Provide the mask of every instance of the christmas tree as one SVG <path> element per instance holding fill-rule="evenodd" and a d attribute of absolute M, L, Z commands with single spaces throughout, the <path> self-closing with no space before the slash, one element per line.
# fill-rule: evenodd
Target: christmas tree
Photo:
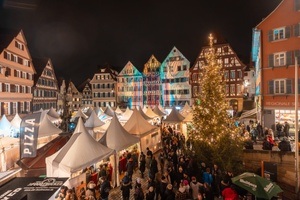
<path fill-rule="evenodd" d="M 225 82 L 223 78 L 223 70 L 220 62 L 218 62 L 218 56 L 215 51 L 213 44 L 213 38 L 211 34 L 209 37 L 210 41 L 210 47 L 205 50 L 205 63 L 200 70 L 200 77 L 199 81 L 201 90 L 197 96 L 194 107 L 192 129 L 190 134 L 193 142 L 194 151 L 199 158 L 207 164 L 211 164 L 215 163 L 224 169 L 229 170 L 240 170 L 241 164 L 241 159 L 243 146 L 239 136 L 239 132 L 228 112 L 229 108 L 229 105 L 226 99 Z"/>

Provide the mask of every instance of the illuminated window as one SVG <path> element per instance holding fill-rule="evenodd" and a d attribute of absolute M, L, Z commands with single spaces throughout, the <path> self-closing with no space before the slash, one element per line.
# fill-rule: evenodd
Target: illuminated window
<path fill-rule="evenodd" d="M 273 32 L 273 40 L 278 40 L 286 38 L 285 37 L 285 28 L 277 28 L 279 29 L 274 29 Z"/>
<path fill-rule="evenodd" d="M 274 66 L 281 66 L 285 65 L 285 53 L 281 52 L 279 53 L 275 53 L 274 56 Z"/>
<path fill-rule="evenodd" d="M 15 47 L 16 47 L 21 50 L 24 50 L 24 45 L 17 41 L 15 41 Z"/>

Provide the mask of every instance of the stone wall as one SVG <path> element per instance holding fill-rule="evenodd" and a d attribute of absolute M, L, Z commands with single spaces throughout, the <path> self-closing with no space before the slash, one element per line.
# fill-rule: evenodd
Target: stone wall
<path fill-rule="evenodd" d="M 283 199 L 297 199 L 295 192 L 296 179 L 295 164 L 295 152 L 268 151 L 264 150 L 244 150 L 243 162 L 246 170 L 252 172 L 257 172 L 261 169 L 262 165 L 262 161 L 276 163 L 277 165 L 277 184 L 284 190 L 283 195 Z"/>

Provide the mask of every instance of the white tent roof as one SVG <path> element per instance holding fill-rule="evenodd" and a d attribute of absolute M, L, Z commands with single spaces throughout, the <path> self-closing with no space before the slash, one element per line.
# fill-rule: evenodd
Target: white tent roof
<path fill-rule="evenodd" d="M 146 120 L 152 120 L 152 118 L 151 118 L 145 114 L 143 110 L 139 107 L 137 110 L 139 113 L 140 111 L 141 116 Z"/>
<path fill-rule="evenodd" d="M 169 115 L 167 116 L 165 120 L 162 121 L 165 123 L 179 123 L 183 121 L 184 119 L 184 117 L 177 111 L 175 107 L 173 107 Z"/>
<path fill-rule="evenodd" d="M 118 105 L 115 111 L 116 114 L 123 114 L 123 112 L 119 107 Z"/>
<path fill-rule="evenodd" d="M 99 143 L 90 135 L 84 127 L 83 123 L 82 118 L 79 118 L 78 122 L 76 129 L 84 131 L 77 133 L 79 132 L 74 133 L 67 143 L 57 152 L 51 156 L 46 158 L 47 170 L 47 176 L 52 177 L 59 176 L 57 177 L 66 176 L 70 176 L 70 173 L 75 172 L 84 168 L 98 161 L 102 160 L 106 158 L 112 154 L 114 150 L 110 149 Z"/>
<path fill-rule="evenodd" d="M 39 138 L 42 137 L 49 136 L 61 133 L 62 131 L 62 130 L 55 126 L 50 120 L 48 116 L 48 115 L 43 116 L 42 114 L 41 117 L 42 118 L 40 124 L 38 132 L 38 136 Z"/>
<path fill-rule="evenodd" d="M 189 112 L 183 121 L 184 122 L 192 122 L 193 120 L 193 112 Z"/>
<path fill-rule="evenodd" d="M 179 113 L 183 116 L 186 117 L 191 111 L 192 113 L 192 106 L 191 108 L 187 102 L 186 102 L 184 106 L 180 111 Z"/>
<path fill-rule="evenodd" d="M 17 112 L 14 117 L 11 122 L 10 122 L 13 127 L 19 129 L 21 124 L 22 119 L 20 117 Z"/>
<path fill-rule="evenodd" d="M 154 112 L 153 111 L 149 106 L 148 108 L 145 113 L 145 114 L 151 118 L 159 117 L 159 115 Z"/>
<path fill-rule="evenodd" d="M 159 116 L 163 116 L 167 115 L 167 114 L 160 110 L 158 106 L 155 106 L 153 109 L 154 114 L 155 113 Z"/>
<path fill-rule="evenodd" d="M 103 112 L 103 111 L 98 105 L 94 110 L 97 116 L 100 116 Z"/>
<path fill-rule="evenodd" d="M 90 116 L 94 110 L 92 107 L 89 107 L 87 111 L 84 113 L 88 116 Z"/>
<path fill-rule="evenodd" d="M 127 121 L 130 117 L 132 114 L 134 112 L 127 107 L 125 111 L 122 115 L 120 119 L 122 121 Z"/>
<path fill-rule="evenodd" d="M 147 106 L 144 106 L 142 110 L 143 110 L 143 111 L 145 114 L 148 108 Z"/>
<path fill-rule="evenodd" d="M 11 124 L 8 120 L 5 114 L 4 114 L 1 119 L 0 122 L 0 129 L 3 130 L 10 129 L 11 125 Z"/>
<path fill-rule="evenodd" d="M 104 112 L 106 115 L 113 117 L 115 112 L 113 110 L 110 106 L 107 106 Z"/>
<path fill-rule="evenodd" d="M 154 131 L 158 129 L 158 127 L 156 126 L 151 125 L 148 121 L 143 118 L 143 117 L 137 109 L 133 109 L 133 113 L 129 119 L 124 126 L 124 127 L 129 133 L 134 134 L 140 136 L 146 133 L 149 133 Z"/>
<path fill-rule="evenodd" d="M 124 129 L 124 128 L 120 123 L 115 113 L 114 115 L 109 126 L 107 130 L 103 136 L 99 141 L 102 144 L 118 152 L 119 151 L 123 150 L 139 142 L 139 138 L 130 134 L 129 132 Z"/>
<path fill-rule="evenodd" d="M 93 128 L 99 127 L 101 126 L 105 124 L 105 123 L 98 118 L 94 110 L 93 110 L 90 115 L 90 116 L 86 121 L 84 125 L 86 126 L 84 127 Z"/>
<path fill-rule="evenodd" d="M 49 111 L 47 113 L 48 115 L 54 118 L 60 118 L 59 114 L 55 111 L 53 107 L 51 107 Z"/>
<path fill-rule="evenodd" d="M 87 119 L 88 118 L 87 115 L 85 115 L 82 111 L 80 107 L 76 114 L 73 118 L 74 119 L 78 117 L 82 117 L 83 119 Z"/>

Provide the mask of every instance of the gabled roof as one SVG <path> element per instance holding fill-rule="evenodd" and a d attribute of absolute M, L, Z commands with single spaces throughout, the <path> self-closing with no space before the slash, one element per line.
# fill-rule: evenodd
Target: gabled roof
<path fill-rule="evenodd" d="M 263 18 L 263 20 L 255 27 L 258 27 L 265 21 L 275 12 L 276 12 L 283 3 L 285 0 L 282 0 L 278 5 L 267 17 Z M 294 2 L 296 2 L 295 0 Z"/>
<path fill-rule="evenodd" d="M 36 71 L 36 73 L 34 77 L 34 84 L 36 84 L 41 75 L 45 68 L 49 60 L 49 58 L 42 58 L 32 57 L 32 61 Z"/>
<path fill-rule="evenodd" d="M 88 78 L 78 86 L 78 90 L 81 92 L 83 92 L 83 91 L 86 86 L 87 84 L 89 88 L 91 88 L 91 84 L 90 83 L 91 79 L 89 78 Z"/>
<path fill-rule="evenodd" d="M 116 150 L 114 151 L 118 152 L 127 148 L 139 142 L 140 141 L 138 137 L 132 135 L 127 131 L 125 129 L 120 123 L 115 113 L 112 119 L 108 128 L 105 133 L 99 141 L 102 144 L 110 148 Z"/>
<path fill-rule="evenodd" d="M 125 66 L 121 71 L 119 74 L 119 76 L 129 75 L 130 76 L 142 76 L 142 74 L 129 60 L 128 62 Z M 128 69 L 133 69 L 129 71 Z"/>
<path fill-rule="evenodd" d="M 143 73 L 145 74 L 153 72 L 159 72 L 159 68 L 161 64 L 156 58 L 153 54 L 152 54 L 148 61 L 144 64 L 144 66 Z"/>

